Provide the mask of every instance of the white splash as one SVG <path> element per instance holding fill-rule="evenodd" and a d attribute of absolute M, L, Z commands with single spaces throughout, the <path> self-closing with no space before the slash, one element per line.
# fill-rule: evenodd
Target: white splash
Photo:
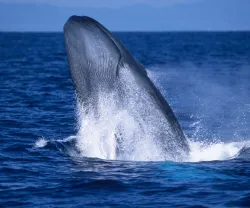
<path fill-rule="evenodd" d="M 128 97 L 124 98 L 126 107 L 122 106 L 116 102 L 116 93 L 103 93 L 98 96 L 98 100 L 94 110 L 84 107 L 78 103 L 77 109 L 78 129 L 78 133 L 76 139 L 76 147 L 82 156 L 87 157 L 93 157 L 102 159 L 117 160 L 144 161 L 164 161 L 169 160 L 177 162 L 197 162 L 202 161 L 225 160 L 232 159 L 238 155 L 242 148 L 246 147 L 250 147 L 250 142 L 230 142 L 226 143 L 222 142 L 207 143 L 200 141 L 192 141 L 192 139 L 188 139 L 190 150 L 188 155 L 183 155 L 177 156 L 170 152 L 164 152 L 161 144 L 158 139 L 159 135 L 158 132 L 169 131 L 168 125 L 162 117 L 161 113 L 154 109 L 152 109 L 155 105 L 144 93 L 141 89 L 138 90 L 132 77 L 126 74 L 125 79 L 125 86 L 123 86 Z M 151 73 L 151 78 L 156 79 Z M 179 148 L 177 145 L 174 149 Z M 154 114 L 151 113 L 153 110 Z"/>
<path fill-rule="evenodd" d="M 122 160 L 140 161 L 141 160 L 147 161 L 154 160 L 158 161 L 163 160 L 162 153 L 157 146 L 152 140 L 152 138 L 148 133 L 142 134 L 140 125 L 133 116 L 132 117 L 126 109 L 119 109 L 115 104 L 111 102 L 114 99 L 110 98 L 114 95 L 110 95 L 107 97 L 103 96 L 99 98 L 103 99 L 98 106 L 97 113 L 98 111 L 98 116 L 94 115 L 94 112 L 85 113 L 86 109 L 82 108 L 78 103 L 78 115 L 79 131 L 77 137 L 77 149 L 81 152 L 82 156 L 113 160 L 117 159 Z M 117 151 L 119 151 L 119 156 L 117 155 Z"/>
<path fill-rule="evenodd" d="M 223 142 L 217 142 L 208 144 L 204 142 L 198 142 L 200 141 L 195 142 L 189 140 L 190 152 L 189 159 L 188 157 L 187 162 L 193 162 L 208 161 L 223 160 L 227 160 L 232 159 L 238 156 L 239 152 L 245 147 L 245 148 L 249 148 L 250 146 L 250 141 L 238 142 L 231 142 L 227 143 Z"/>
<path fill-rule="evenodd" d="M 94 101 L 90 107 L 83 106 L 78 103 L 77 110 L 78 125 L 77 148 L 84 157 L 95 157 L 103 159 L 120 160 L 152 161 L 173 160 L 177 161 L 182 155 L 173 153 L 165 154 L 163 151 L 163 146 L 159 139 L 159 135 L 164 131 L 170 135 L 169 123 L 159 109 L 155 109 L 155 101 L 148 94 L 138 87 L 134 78 L 127 69 L 121 70 L 120 78 L 121 77 L 120 83 L 122 90 L 117 92 L 109 92 L 99 91 L 100 95 L 95 96 L 99 99 Z M 123 98 L 120 93 L 126 91 Z M 180 147 L 176 147 L 177 151 Z"/>
<path fill-rule="evenodd" d="M 46 146 L 48 141 L 47 140 L 43 138 L 39 138 L 34 144 L 33 146 L 36 148 L 42 148 Z"/>

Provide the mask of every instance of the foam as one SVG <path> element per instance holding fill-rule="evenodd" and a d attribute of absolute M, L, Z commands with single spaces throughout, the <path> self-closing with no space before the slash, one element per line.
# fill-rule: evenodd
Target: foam
<path fill-rule="evenodd" d="M 126 109 L 120 109 L 115 105 L 110 102 L 112 95 L 101 98 L 103 99 L 98 108 L 99 115 L 95 117 L 94 112 L 86 113 L 84 108 L 78 104 L 78 116 L 79 130 L 77 136 L 77 141 L 76 148 L 80 151 L 82 156 L 87 157 L 95 157 L 103 159 L 116 160 L 116 159 L 123 160 L 129 160 L 138 161 L 142 160 L 146 161 L 153 160 L 163 160 L 161 151 L 158 151 L 156 145 L 152 140 L 149 134 L 143 134 L 140 125 L 133 116 L 132 117 Z M 117 154 L 117 147 L 119 152 L 119 157 Z"/>
<path fill-rule="evenodd" d="M 42 148 L 46 146 L 48 141 L 46 139 L 42 138 L 38 138 L 38 140 L 34 143 L 33 147 L 34 145 L 34 148 Z"/>
<path fill-rule="evenodd" d="M 229 143 L 217 141 L 219 142 L 208 143 L 200 141 L 193 141 L 189 140 L 190 152 L 189 158 L 187 158 L 187 162 L 195 162 L 206 161 L 227 160 L 232 159 L 238 156 L 239 152 L 244 148 L 249 148 L 250 146 L 250 141 L 238 142 L 227 142 Z"/>

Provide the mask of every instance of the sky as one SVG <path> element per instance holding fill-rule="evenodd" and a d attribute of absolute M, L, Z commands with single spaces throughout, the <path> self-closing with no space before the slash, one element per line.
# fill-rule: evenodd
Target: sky
<path fill-rule="evenodd" d="M 90 16 L 96 19 L 104 25 L 110 30 L 115 31 L 227 31 L 250 30 L 250 0 L 69 0 L 0 0 L 0 31 L 62 31 L 63 26 L 67 19 L 72 15 L 85 15 Z"/>

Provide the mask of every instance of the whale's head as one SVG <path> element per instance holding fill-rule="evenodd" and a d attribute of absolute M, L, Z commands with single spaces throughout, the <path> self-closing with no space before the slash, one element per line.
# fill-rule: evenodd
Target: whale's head
<path fill-rule="evenodd" d="M 64 27 L 64 35 L 66 47 L 71 74 L 77 91 L 80 96 L 87 95 L 87 94 L 101 85 L 105 85 L 105 87 L 111 88 L 115 83 L 117 74 L 119 69 L 122 62 L 121 59 L 128 54 L 129 54 L 123 46 L 113 37 L 111 33 L 95 20 L 89 17 L 85 16 L 71 16 L 65 24 Z"/>
<path fill-rule="evenodd" d="M 131 69 L 137 69 L 133 72 L 146 74 L 146 72 L 142 65 L 133 58 L 128 51 L 105 27 L 95 20 L 86 16 L 71 16 L 64 25 L 64 35 L 71 75 L 76 88 L 78 97 L 85 98 L 91 96 L 88 94 L 100 89 L 112 90 L 116 84 L 119 71 L 125 67 Z"/>

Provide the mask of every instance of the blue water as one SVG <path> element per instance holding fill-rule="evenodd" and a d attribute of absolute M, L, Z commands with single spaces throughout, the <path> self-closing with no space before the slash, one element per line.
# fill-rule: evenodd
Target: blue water
<path fill-rule="evenodd" d="M 76 123 L 77 118 L 76 109 L 75 92 L 69 72 L 62 33 L 0 33 L 0 199 L 0 207 L 195 207 L 250 207 L 250 84 L 250 32 L 204 33 L 114 33 L 144 66 L 152 79 L 165 96 L 176 115 L 188 139 L 191 149 L 190 158 L 185 162 L 180 163 L 168 161 L 138 161 L 136 157 L 131 161 L 106 160 L 95 158 L 83 157 L 75 145 L 75 136 L 78 130 Z"/>

